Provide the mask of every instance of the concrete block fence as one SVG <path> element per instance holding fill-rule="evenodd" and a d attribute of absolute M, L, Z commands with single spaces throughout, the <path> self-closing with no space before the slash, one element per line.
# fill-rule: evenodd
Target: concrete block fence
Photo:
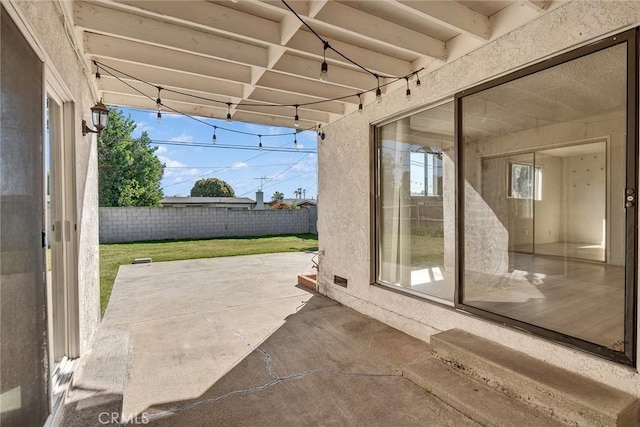
<path fill-rule="evenodd" d="M 99 212 L 99 235 L 100 243 L 114 243 L 150 240 L 252 236 L 287 234 L 317 233 L 316 225 L 317 211 L 315 207 L 311 209 L 289 210 L 236 211 L 218 208 L 200 207 L 185 207 L 179 208 L 167 207 L 157 208 L 135 207 L 126 208 L 120 207 L 112 208 L 100 207 Z"/>

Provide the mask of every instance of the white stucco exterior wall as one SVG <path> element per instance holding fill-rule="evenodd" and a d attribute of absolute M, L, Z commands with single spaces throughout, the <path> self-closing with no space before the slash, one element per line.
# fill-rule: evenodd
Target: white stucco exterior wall
<path fill-rule="evenodd" d="M 404 88 L 385 94 L 383 103 L 367 105 L 361 114 L 356 112 L 324 128 L 327 138 L 319 143 L 319 211 L 318 226 L 321 250 L 319 284 L 321 292 L 346 305 L 417 337 L 428 341 L 432 334 L 453 328 L 459 328 L 529 354 L 535 357 L 640 397 L 640 376 L 636 370 L 471 316 L 446 307 L 389 291 L 369 284 L 373 281 L 372 250 L 372 140 L 370 125 L 403 112 L 443 100 L 461 90 L 589 42 L 640 24 L 640 1 L 574 1 L 547 12 L 528 24 L 445 66 L 425 75 L 421 74 L 422 87 L 412 89 L 412 101 L 405 100 Z M 348 289 L 333 284 L 334 274 L 348 279 Z"/>
<path fill-rule="evenodd" d="M 74 31 L 70 23 L 65 21 L 64 11 L 70 12 L 70 2 L 46 1 L 19 1 L 6 6 L 15 9 L 19 13 L 33 40 L 45 58 L 45 72 L 51 78 L 57 79 L 70 99 L 63 100 L 75 103 L 75 118 L 73 128 L 75 139 L 72 151 L 75 155 L 75 181 L 77 228 L 77 270 L 79 309 L 79 339 L 80 355 L 84 354 L 90 347 L 100 319 L 99 288 L 98 203 L 97 141 L 93 134 L 82 137 L 81 122 L 83 118 L 91 124 L 90 109 L 96 102 L 91 90 L 90 72 L 80 60 L 69 35 Z"/>

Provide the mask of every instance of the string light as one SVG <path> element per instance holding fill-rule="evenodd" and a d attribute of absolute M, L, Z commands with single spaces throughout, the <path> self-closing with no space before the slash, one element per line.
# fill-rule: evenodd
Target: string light
<path fill-rule="evenodd" d="M 294 125 L 296 128 L 300 126 L 300 122 L 298 112 L 298 105 L 295 105 L 295 110 Z"/>
<path fill-rule="evenodd" d="M 409 77 L 416 74 L 416 85 L 420 86 L 421 82 L 417 73 L 425 68 L 421 68 L 405 76 L 398 76 L 380 75 L 358 63 L 330 45 L 328 41 L 324 39 L 288 4 L 286 0 L 280 0 L 287 8 L 314 36 L 322 42 L 323 46 L 323 61 L 321 65 L 320 81 L 328 81 L 328 65 L 326 61 L 326 50 L 330 49 L 340 57 L 377 79 L 377 86 L 375 90 L 377 103 L 382 102 L 382 94 L 380 82 L 380 77 L 393 80 L 386 83 L 381 86 L 386 86 L 395 82 L 403 78 L 407 81 L 407 87 Z M 297 111 L 297 107 L 301 105 L 314 105 L 327 102 L 344 100 L 354 95 L 348 95 L 340 97 L 310 102 L 302 104 L 256 104 L 246 103 L 245 106 L 258 106 L 263 107 L 270 106 L 274 107 L 295 106 Z M 169 90 L 172 92 L 187 96 L 210 101 L 217 103 L 221 101 L 191 94 L 187 94 L 176 90 Z M 227 115 L 226 119 L 228 124 L 232 123 L 231 116 L 231 102 L 227 102 Z M 143 80 L 136 78 L 118 70 L 115 70 L 124 75 L 144 83 L 151 84 Z M 362 112 L 362 106 L 361 93 L 357 93 L 359 100 L 358 110 Z M 406 90 L 407 97 L 410 97 L 410 89 L 408 86 Z M 103 67 L 114 69 L 110 66 L 103 64 Z M 158 119 L 161 119 L 160 109 L 158 112 Z M 371 89 L 364 92 L 367 93 L 375 89 Z M 95 75 L 98 79 L 99 72 Z M 298 122 L 295 126 L 299 126 L 299 119 Z M 94 61 L 97 67 L 97 62 Z M 110 73 L 112 76 L 117 77 Z"/>
<path fill-rule="evenodd" d="M 406 97 L 407 101 L 410 101 L 411 99 L 411 91 L 409 85 L 409 79 L 410 78 L 406 77 Z"/>
<path fill-rule="evenodd" d="M 162 104 L 161 100 L 160 95 L 162 88 L 159 86 L 157 86 L 158 91 L 157 100 L 156 98 L 157 118 L 157 123 L 161 123 L 162 121 L 162 116 L 161 112 Z"/>
<path fill-rule="evenodd" d="M 258 146 L 260 151 L 264 150 L 263 149 L 263 146 L 261 141 L 262 135 L 258 135 L 259 140 L 259 144 Z"/>
<path fill-rule="evenodd" d="M 294 140 L 293 145 L 295 150 L 296 149 L 297 151 L 298 147 L 297 137 L 295 134 L 294 136 Z"/>
<path fill-rule="evenodd" d="M 95 77 L 96 80 L 100 80 L 101 78 L 101 76 L 99 66 L 97 62 L 95 61 L 93 61 L 96 66 L 96 70 Z"/>
<path fill-rule="evenodd" d="M 330 47 L 328 42 L 323 40 L 323 61 L 321 65 L 321 70 L 319 78 L 320 80 L 325 82 L 328 81 L 328 65 L 326 61 L 326 50 Z"/>
<path fill-rule="evenodd" d="M 150 86 L 157 88 L 159 87 L 155 85 L 138 78 L 125 73 L 107 65 L 101 64 L 103 69 L 112 77 L 114 78 L 124 85 L 129 87 L 133 91 L 148 99 L 153 100 L 153 98 L 146 93 L 131 84 L 117 75 L 110 71 L 111 70 L 119 73 Z M 214 128 L 214 134 L 218 128 L 219 129 L 228 132 L 242 135 L 253 136 L 258 136 L 258 134 L 250 132 L 234 129 L 217 126 L 207 122 L 200 118 L 190 115 L 179 110 L 165 105 L 166 109 L 204 125 Z M 278 137 L 290 135 L 295 135 L 299 132 L 316 130 L 315 126 L 304 129 L 298 129 L 294 132 L 272 133 L 264 136 L 273 137 Z M 172 89 L 161 88 L 162 90 L 179 93 L 181 92 L 170 90 Z M 217 146 L 221 148 L 233 148 L 237 146 Z M 268 151 L 278 151 L 277 149 L 269 148 Z M 268 104 L 265 106 L 272 106 L 277 104 Z M 293 105 L 277 105 L 280 107 Z M 179 143 L 182 145 L 189 145 L 191 144 Z M 242 149 L 249 149 L 247 146 Z M 184 94 L 185 96 L 189 96 L 189 94 Z M 214 101 L 220 103 L 222 101 Z"/>
<path fill-rule="evenodd" d="M 278 104 L 274 103 L 270 104 L 258 103 L 244 103 L 243 105 L 249 107 L 283 107 L 308 106 L 317 105 L 330 102 L 338 101 L 342 101 L 349 98 L 371 92 L 377 91 L 377 88 L 373 88 L 364 91 L 332 98 L 295 104 Z M 103 71 L 105 71 L 110 75 L 125 85 L 129 86 L 133 90 L 145 97 L 152 98 L 145 93 L 134 87 L 114 73 L 122 74 L 124 76 L 150 86 L 157 87 L 156 85 L 103 63 L 99 63 Z M 225 102 L 212 98 L 192 94 L 173 89 L 166 88 L 162 88 L 162 90 L 188 97 L 200 100 L 205 100 L 214 103 L 227 105 L 228 115 L 230 118 L 230 106 L 239 105 L 229 102 Z M 420 81 L 417 73 L 421 71 L 425 68 L 420 69 L 402 77 L 393 77 L 377 75 L 377 78 L 392 78 L 393 80 L 383 84 L 379 84 L 378 88 L 386 87 L 402 79 L 415 75 L 418 77 L 415 85 L 420 85 Z M 182 115 L 188 116 L 189 115 L 172 108 L 168 109 Z M 252 133 L 251 135 L 257 135 Z M 166 104 L 164 107 L 167 108 Z"/>
<path fill-rule="evenodd" d="M 359 100 L 358 110 L 361 114 L 363 111 L 363 107 L 361 93 L 358 93 L 357 95 Z"/>
<path fill-rule="evenodd" d="M 214 129 L 212 139 L 212 144 L 217 144 L 217 139 L 216 132 L 217 126 L 214 126 Z"/>
<path fill-rule="evenodd" d="M 379 78 L 378 77 L 377 82 L 376 97 L 376 101 L 377 103 L 381 103 L 382 101 L 382 95 L 381 91 Z"/>

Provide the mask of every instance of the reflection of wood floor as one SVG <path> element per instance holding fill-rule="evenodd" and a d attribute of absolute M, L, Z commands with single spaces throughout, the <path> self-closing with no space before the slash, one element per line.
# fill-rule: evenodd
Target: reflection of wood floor
<path fill-rule="evenodd" d="M 467 271 L 465 279 L 466 304 L 502 315 L 609 347 L 614 347 L 616 342 L 623 340 L 624 298 L 624 267 L 615 266 L 510 252 L 510 271 L 503 275 L 494 275 Z"/>
<path fill-rule="evenodd" d="M 537 244 L 535 246 L 535 253 L 539 255 L 544 255 L 596 261 L 605 262 L 605 250 L 602 245 L 583 243 L 555 242 L 557 243 Z M 515 248 L 517 252 L 529 253 L 532 251 L 533 245 L 517 245 Z"/>

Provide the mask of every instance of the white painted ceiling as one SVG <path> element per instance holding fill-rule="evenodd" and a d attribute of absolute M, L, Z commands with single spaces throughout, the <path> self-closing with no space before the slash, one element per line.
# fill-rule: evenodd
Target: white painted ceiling
<path fill-rule="evenodd" d="M 319 81 L 324 45 L 279 1 L 238 0 L 234 1 L 73 1 L 73 20 L 87 59 L 103 64 L 97 86 L 106 104 L 154 110 L 158 86 L 167 89 L 160 92 L 163 104 L 187 114 L 224 119 L 230 102 L 233 119 L 247 122 L 292 127 L 295 110 L 292 106 L 298 104 L 302 129 L 330 123 L 359 108 L 357 94 L 376 89 L 376 78 L 327 49 L 329 82 Z M 357 63 L 380 75 L 405 76 L 424 67 L 421 77 L 449 62 L 532 20 L 562 2 L 539 0 L 513 1 L 422 1 L 376 0 L 362 1 L 290 0 L 289 5 L 329 44 Z M 362 96 L 365 105 L 373 101 L 375 93 L 369 92 Z M 404 79 L 384 89 L 388 91 L 407 85 Z M 302 103 L 325 101 L 306 106 Z M 410 81 L 415 91 L 415 77 Z M 170 93 L 169 88 L 184 94 Z M 290 106 L 268 106 L 285 103 Z M 381 79 L 382 85 L 390 80 Z"/>

